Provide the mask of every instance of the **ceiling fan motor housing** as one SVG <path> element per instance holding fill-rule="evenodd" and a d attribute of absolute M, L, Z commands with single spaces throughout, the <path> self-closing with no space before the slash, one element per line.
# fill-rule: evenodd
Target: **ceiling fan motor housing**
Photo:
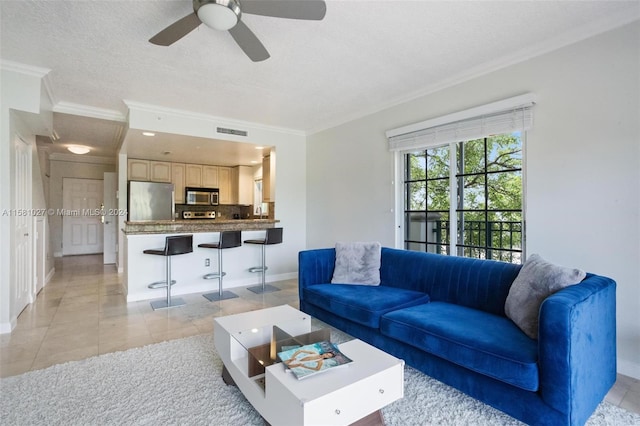
<path fill-rule="evenodd" d="M 218 30 L 228 30 L 234 27 L 240 21 L 241 11 L 239 2 L 235 0 L 193 0 L 193 8 L 198 17 L 205 25 Z"/>

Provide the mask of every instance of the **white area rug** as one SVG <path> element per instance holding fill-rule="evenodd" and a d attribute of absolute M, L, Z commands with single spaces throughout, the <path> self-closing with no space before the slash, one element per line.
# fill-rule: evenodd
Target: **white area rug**
<path fill-rule="evenodd" d="M 58 365 L 45 369 L 0 380 L 0 424 L 5 425 L 240 425 L 263 425 L 262 419 L 234 386 L 226 386 L 221 379 L 222 362 L 215 352 L 212 335 L 181 339 Z M 407 366 L 405 372 L 405 398 L 383 409 L 386 425 L 520 425 L 518 421 Z M 589 421 L 588 425 L 640 425 L 640 416 L 607 403 L 602 403 Z"/>

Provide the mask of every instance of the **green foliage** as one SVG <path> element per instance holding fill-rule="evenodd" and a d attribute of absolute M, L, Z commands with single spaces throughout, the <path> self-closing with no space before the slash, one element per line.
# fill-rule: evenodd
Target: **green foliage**
<path fill-rule="evenodd" d="M 493 247 L 511 247 L 512 242 L 517 247 L 521 245 L 521 233 L 515 241 L 511 241 L 512 235 L 498 232 L 498 228 L 506 226 L 498 222 L 522 222 L 522 146 L 520 133 L 498 135 L 457 144 L 456 153 L 456 175 L 458 190 L 458 221 L 464 224 L 463 244 L 484 245 L 486 241 L 486 225 L 492 228 L 489 245 Z M 448 212 L 450 206 L 449 179 L 449 147 L 445 146 L 407 155 L 407 209 L 413 211 Z M 472 230 L 471 222 L 484 222 L 484 224 Z M 480 254 L 475 257 L 484 257 Z"/>

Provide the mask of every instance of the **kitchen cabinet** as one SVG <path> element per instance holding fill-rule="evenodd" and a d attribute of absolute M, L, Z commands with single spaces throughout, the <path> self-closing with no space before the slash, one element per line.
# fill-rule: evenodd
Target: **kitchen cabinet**
<path fill-rule="evenodd" d="M 229 167 L 218 167 L 218 177 L 219 199 L 219 204 L 234 204 L 233 200 L 231 180 L 231 173 L 232 169 Z"/>
<path fill-rule="evenodd" d="M 149 160 L 128 159 L 128 180 L 148 181 L 174 183 L 175 204 L 185 204 L 185 187 L 219 188 L 219 204 L 232 204 L 249 205 L 253 204 L 253 168 L 248 166 L 241 166 L 231 167 L 207 165 L 165 162 Z"/>
<path fill-rule="evenodd" d="M 143 181 L 162 182 L 168 183 L 171 182 L 171 163 L 169 162 L 147 160 L 135 159 L 128 159 L 128 167 L 127 180 Z"/>
<path fill-rule="evenodd" d="M 171 162 L 149 161 L 149 173 L 150 181 L 155 182 L 161 182 L 170 183 L 172 180 L 172 175 Z"/>
<path fill-rule="evenodd" d="M 271 202 L 275 201 L 275 152 L 271 152 L 270 155 L 264 157 L 262 165 L 263 166 L 262 175 L 263 202 Z"/>
<path fill-rule="evenodd" d="M 204 165 L 202 168 L 202 187 L 209 188 L 219 188 L 219 167 L 217 166 Z"/>
<path fill-rule="evenodd" d="M 176 204 L 181 204 L 185 203 L 185 164 L 181 163 L 171 163 L 171 180 L 174 185 L 174 195 Z"/>
<path fill-rule="evenodd" d="M 185 164 L 185 187 L 201 187 L 204 185 L 202 184 L 203 166 L 202 165 L 190 164 Z"/>
<path fill-rule="evenodd" d="M 128 171 L 127 175 L 129 180 L 144 181 L 149 181 L 150 175 L 150 160 L 128 159 Z"/>
<path fill-rule="evenodd" d="M 253 168 L 248 166 L 238 166 L 231 168 L 231 191 L 232 197 L 231 204 L 248 205 L 253 204 L 253 185 L 254 181 Z"/>

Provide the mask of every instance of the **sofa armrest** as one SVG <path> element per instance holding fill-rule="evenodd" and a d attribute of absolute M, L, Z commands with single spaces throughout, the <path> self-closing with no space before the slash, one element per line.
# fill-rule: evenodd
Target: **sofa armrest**
<path fill-rule="evenodd" d="M 616 380 L 616 282 L 608 278 L 589 274 L 580 284 L 568 287 L 547 298 L 540 307 L 539 333 L 540 394 L 547 404 L 564 413 L 571 413 L 570 424 L 583 424 Z"/>
<path fill-rule="evenodd" d="M 320 249 L 308 250 L 299 252 L 298 278 L 299 290 L 299 298 L 303 301 L 303 288 L 316 284 L 323 284 L 330 283 L 332 278 L 335 265 L 335 248 Z"/>

